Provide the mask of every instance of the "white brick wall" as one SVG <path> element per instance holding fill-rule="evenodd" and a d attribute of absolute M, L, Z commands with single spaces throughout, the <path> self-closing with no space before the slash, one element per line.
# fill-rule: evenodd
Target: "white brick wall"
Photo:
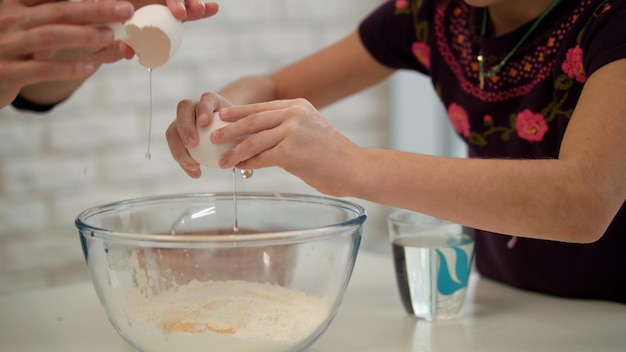
<path fill-rule="evenodd" d="M 176 104 L 183 98 L 197 98 L 203 91 L 218 90 L 229 82 L 245 74 L 268 72 L 305 55 L 348 34 L 368 12 L 383 0 L 231 0 L 220 2 L 220 14 L 205 21 L 185 24 L 185 36 L 179 53 L 169 64 L 153 72 L 154 111 L 153 116 L 151 161 L 145 160 L 148 123 L 148 72 L 134 61 L 105 66 L 69 100 L 50 113 L 43 115 L 17 112 L 9 106 L 0 111 L 0 293 L 88 279 L 73 219 L 81 210 L 102 203 L 155 194 L 232 190 L 230 172 L 222 170 L 205 170 L 203 179 L 193 181 L 181 171 L 171 157 L 164 138 L 164 131 L 174 117 Z M 387 146 L 387 85 L 383 84 L 328 108 L 323 112 L 327 118 L 356 142 L 363 146 Z M 298 179 L 278 169 L 257 170 L 253 179 L 239 182 L 242 191 L 283 191 L 309 193 L 316 192 Z M 356 200 L 366 207 L 370 216 L 365 229 L 371 245 L 381 244 L 372 239 L 385 238 L 384 207 Z"/>

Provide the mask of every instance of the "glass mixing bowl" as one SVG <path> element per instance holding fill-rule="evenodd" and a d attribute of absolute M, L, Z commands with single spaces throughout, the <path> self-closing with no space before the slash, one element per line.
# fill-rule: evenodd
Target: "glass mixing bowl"
<path fill-rule="evenodd" d="M 337 311 L 350 278 L 360 243 L 362 227 L 367 215 L 361 206 L 344 200 L 308 195 L 268 193 L 237 193 L 235 202 L 232 192 L 209 194 L 189 194 L 147 197 L 122 201 L 85 210 L 77 216 L 76 221 L 87 266 L 100 301 L 113 326 L 133 347 L 144 352 L 173 351 L 300 351 L 313 343 L 327 328 Z"/>

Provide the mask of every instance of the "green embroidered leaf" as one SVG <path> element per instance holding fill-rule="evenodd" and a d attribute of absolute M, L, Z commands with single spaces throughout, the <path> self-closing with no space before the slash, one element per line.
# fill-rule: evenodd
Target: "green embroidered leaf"
<path fill-rule="evenodd" d="M 471 132 L 469 137 L 468 138 L 468 142 L 471 144 L 479 146 L 486 146 L 487 144 L 487 142 L 485 138 L 481 135 L 475 132 Z"/>
<path fill-rule="evenodd" d="M 555 90 L 569 90 L 573 85 L 573 80 L 565 74 L 561 74 L 563 75 L 558 76 L 555 83 Z"/>
<path fill-rule="evenodd" d="M 436 95 L 437 95 L 441 100 L 442 96 L 441 86 L 438 84 L 434 87 Z"/>
<path fill-rule="evenodd" d="M 415 24 L 416 38 L 421 41 L 427 41 L 429 37 L 429 28 L 428 21 L 422 21 Z"/>
<path fill-rule="evenodd" d="M 515 129 L 517 117 L 517 115 L 513 113 L 510 116 L 509 120 L 509 124 L 512 129 Z"/>
<path fill-rule="evenodd" d="M 543 115 L 546 122 L 547 123 L 551 122 L 556 117 L 557 113 L 557 105 L 555 101 L 551 101 L 546 107 L 541 110 L 541 114 Z"/>
<path fill-rule="evenodd" d="M 510 136 L 513 131 L 514 130 L 506 130 L 505 132 L 504 130 L 501 136 L 501 140 L 506 142 L 507 141 L 509 140 Z"/>
<path fill-rule="evenodd" d="M 570 119 L 572 114 L 573 114 L 574 108 L 563 111 L 560 111 L 561 115 L 565 117 L 566 119 Z"/>

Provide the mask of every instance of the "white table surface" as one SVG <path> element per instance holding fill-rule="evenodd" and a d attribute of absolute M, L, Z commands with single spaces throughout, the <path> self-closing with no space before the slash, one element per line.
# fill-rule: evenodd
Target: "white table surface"
<path fill-rule="evenodd" d="M 626 351 L 626 305 L 607 302 L 561 299 L 514 289 L 477 276 L 473 277 L 461 317 L 455 320 L 430 322 L 410 318 L 404 313 L 396 288 L 391 258 L 362 251 L 358 257 L 353 276 L 338 314 L 327 330 L 307 352 L 362 351 L 577 351 Z M 0 295 L 0 352 L 127 352 L 132 350 L 117 334 L 109 323 L 90 282 L 4 295 Z"/>

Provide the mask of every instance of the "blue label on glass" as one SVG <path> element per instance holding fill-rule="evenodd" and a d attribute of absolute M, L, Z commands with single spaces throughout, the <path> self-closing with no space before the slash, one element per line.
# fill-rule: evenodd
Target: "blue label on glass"
<path fill-rule="evenodd" d="M 474 255 L 470 245 L 470 251 L 469 255 L 464 249 L 460 247 L 444 248 L 436 249 L 439 260 L 439 266 L 437 282 L 437 288 L 439 292 L 444 295 L 450 295 L 462 288 L 467 286 L 469 279 Z M 450 269 L 454 266 L 454 270 Z"/>

